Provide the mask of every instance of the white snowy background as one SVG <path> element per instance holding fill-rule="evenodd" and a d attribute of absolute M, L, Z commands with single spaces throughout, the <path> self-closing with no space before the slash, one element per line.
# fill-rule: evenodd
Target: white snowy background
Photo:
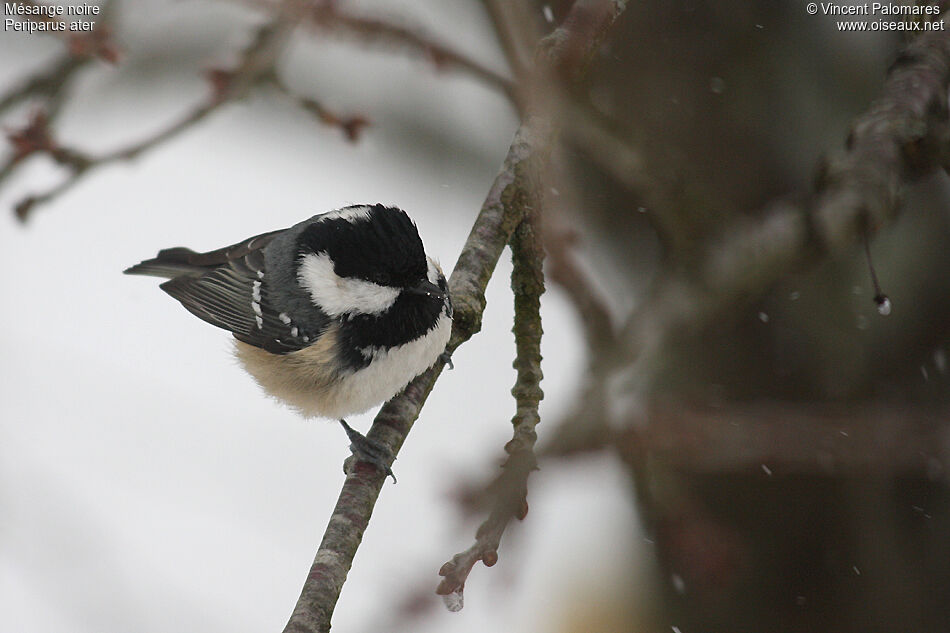
<path fill-rule="evenodd" d="M 157 288 L 157 279 L 122 276 L 122 269 L 170 245 L 209 250 L 346 204 L 380 202 L 402 206 L 415 218 L 428 251 L 450 271 L 518 124 L 500 94 L 462 75 L 437 72 L 422 60 L 311 35 L 297 38 L 284 68 L 288 82 L 342 112 L 364 112 L 374 123 L 355 146 L 279 97 L 265 92 L 223 108 L 195 128 L 132 162 L 96 171 L 55 203 L 39 208 L 26 227 L 14 221 L 13 203 L 58 181 L 64 174 L 44 160 L 31 161 L 0 194 L 0 632 L 279 632 L 291 612 L 341 485 L 347 442 L 337 424 L 303 420 L 263 395 L 232 358 L 230 336 L 194 318 Z M 451 497 L 458 484 L 484 480 L 496 471 L 510 432 L 513 343 L 509 256 L 505 254 L 489 287 L 483 332 L 456 352 L 454 371 L 444 372 L 395 465 L 399 485 L 386 484 L 333 618 L 335 631 L 396 631 L 395 615 L 408 595 L 435 590 L 438 566 L 470 544 L 481 517 L 463 518 Z M 528 520 L 508 529 L 495 568 L 475 567 L 466 588 L 466 607 L 456 615 L 438 608 L 406 631 L 561 631 L 583 602 L 598 611 L 617 586 L 629 587 L 631 562 L 649 547 L 637 533 L 624 473 L 615 463 L 587 461 L 546 465 L 530 479 Z M 127 4 L 120 21 L 121 65 L 98 64 L 83 76 L 55 129 L 62 142 L 94 152 L 108 151 L 154 132 L 205 98 L 203 69 L 230 61 L 254 25 L 254 14 L 235 5 L 152 0 Z M 544 424 L 553 423 L 571 395 L 584 358 L 571 311 L 555 287 L 544 296 Z M 495 68 L 504 68 L 477 3 L 458 2 L 385 3 L 387 13 L 405 17 Z M 53 38 L 0 31 L 0 92 L 50 58 L 62 45 Z M 205 62 L 168 71 L 170 51 L 197 43 L 207 49 L 180 58 Z M 415 126 L 421 117 L 448 144 L 434 150 Z M 3 119 L 6 128 L 26 123 L 28 107 Z M 349 421 L 365 431 L 373 416 L 368 413 Z"/>

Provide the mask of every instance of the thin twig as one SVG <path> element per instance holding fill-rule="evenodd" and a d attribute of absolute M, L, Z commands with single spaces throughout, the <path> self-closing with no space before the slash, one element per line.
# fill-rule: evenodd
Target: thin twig
<path fill-rule="evenodd" d="M 565 292 L 577 314 L 586 339 L 588 351 L 593 355 L 599 355 L 615 343 L 616 339 L 615 326 L 606 301 L 597 292 L 595 285 L 582 270 L 575 254 L 578 235 L 565 226 L 558 225 L 548 216 L 545 226 L 545 243 L 548 254 L 548 272 L 551 280 L 558 284 Z"/>
<path fill-rule="evenodd" d="M 364 115 L 342 115 L 333 111 L 318 100 L 298 94 L 285 83 L 277 74 L 273 73 L 268 78 L 271 84 L 277 91 L 302 109 L 315 117 L 321 124 L 340 129 L 348 141 L 353 142 L 358 141 L 364 129 L 372 123 Z"/>
<path fill-rule="evenodd" d="M 562 95 L 562 106 L 565 110 L 564 125 L 564 140 L 578 149 L 584 156 L 631 193 L 639 195 L 650 194 L 654 182 L 642 154 L 629 139 L 629 135 L 617 121 L 613 121 L 590 106 L 581 104 L 568 95 Z"/>
<path fill-rule="evenodd" d="M 363 43 L 390 48 L 401 47 L 430 61 L 438 68 L 458 70 L 502 91 L 512 103 L 516 102 L 513 83 L 510 79 L 446 44 L 437 41 L 417 26 L 407 26 L 381 19 L 347 11 L 337 2 L 330 0 L 287 0 L 280 2 L 264 0 L 247 0 L 252 6 L 263 7 L 270 11 L 283 13 L 288 19 L 307 23 L 328 35 L 354 38 Z"/>
<path fill-rule="evenodd" d="M 440 569 L 439 574 L 444 577 L 435 592 L 443 596 L 450 610 L 461 610 L 465 582 L 474 565 L 481 560 L 487 567 L 495 564 L 502 535 L 513 518 L 521 520 L 527 515 L 527 481 L 530 473 L 538 467 L 534 449 L 537 440 L 536 427 L 540 420 L 538 409 L 543 393 L 540 387 L 542 377 L 540 345 L 542 333 L 540 298 L 544 291 L 543 259 L 538 210 L 540 203 L 537 184 L 530 189 L 522 189 L 523 194 L 532 196 L 516 204 L 526 210 L 525 217 L 512 236 L 511 242 L 513 265 L 511 283 L 515 304 L 515 322 L 513 330 L 515 336 L 517 377 L 512 393 L 516 401 L 516 413 L 512 420 L 514 430 L 512 439 L 504 446 L 508 456 L 502 467 L 503 471 L 490 488 L 494 501 L 488 517 L 477 530 L 475 543 L 466 550 L 456 555 Z"/>
<path fill-rule="evenodd" d="M 26 221 L 37 206 L 50 201 L 69 189 L 82 177 L 95 170 L 117 162 L 131 160 L 193 127 L 226 103 L 243 97 L 251 88 L 265 80 L 273 71 L 274 65 L 294 25 L 282 20 L 275 20 L 260 28 L 251 43 L 244 50 L 236 66 L 231 70 L 213 70 L 208 74 L 212 89 L 209 97 L 166 127 L 140 141 L 98 156 L 90 156 L 79 150 L 62 146 L 53 140 L 45 116 L 41 122 L 45 142 L 33 144 L 29 152 L 17 151 L 6 166 L 0 169 L 0 177 L 4 177 L 29 154 L 46 152 L 59 164 L 70 169 L 70 173 L 63 182 L 42 193 L 29 195 L 15 205 L 16 216 L 22 221 Z M 16 144 L 16 138 L 38 127 L 35 116 L 29 127 L 11 134 L 11 138 Z"/>
<path fill-rule="evenodd" d="M 55 197 L 70 187 L 75 179 L 77 166 L 86 167 L 81 160 L 75 161 L 69 159 L 82 156 L 79 152 L 57 147 L 50 134 L 50 125 L 56 119 L 78 73 L 97 57 L 111 63 L 118 61 L 118 50 L 111 40 L 110 21 L 113 15 L 113 3 L 109 0 L 102 7 L 96 30 L 92 32 L 73 34 L 68 41 L 70 50 L 59 55 L 47 66 L 22 80 L 0 97 L 0 114 L 29 99 L 35 100 L 30 122 L 22 130 L 8 130 L 7 135 L 14 146 L 14 151 L 0 167 L 0 185 L 12 174 L 17 166 L 29 155 L 38 152 L 48 152 L 57 163 L 75 169 L 65 182 L 44 194 L 29 197 L 16 205 L 17 217 L 22 220 L 34 205 Z"/>
<path fill-rule="evenodd" d="M 27 77 L 15 85 L 0 98 L 0 115 L 21 102 L 38 96 L 48 103 L 57 94 L 65 91 L 72 77 L 82 68 L 90 62 L 91 58 L 86 57 L 82 58 L 67 53 L 59 56 L 46 67 Z M 52 114 L 52 109 L 47 104 L 43 109 Z"/>
<path fill-rule="evenodd" d="M 520 3 L 512 3 L 501 0 L 482 0 L 485 11 L 493 27 L 501 49 L 514 76 L 519 83 L 526 76 L 527 72 L 530 53 L 539 37 L 530 30 L 530 22 L 524 18 L 523 12 L 524 6 Z"/>

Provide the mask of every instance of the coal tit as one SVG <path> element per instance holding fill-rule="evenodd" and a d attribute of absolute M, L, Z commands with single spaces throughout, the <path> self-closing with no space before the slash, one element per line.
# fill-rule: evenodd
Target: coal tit
<path fill-rule="evenodd" d="M 159 287 L 204 321 L 233 333 L 237 358 L 265 391 L 305 415 L 339 419 L 350 438 L 353 453 L 390 473 L 385 453 L 347 425 L 343 417 L 364 411 L 391 398 L 443 355 L 451 331 L 452 307 L 445 277 L 436 262 L 426 254 L 414 223 L 402 209 L 378 205 L 352 206 L 315 216 L 286 229 L 265 233 L 224 248 L 202 254 L 181 246 L 160 251 L 156 257 L 126 269 L 125 273 L 168 278 Z"/>

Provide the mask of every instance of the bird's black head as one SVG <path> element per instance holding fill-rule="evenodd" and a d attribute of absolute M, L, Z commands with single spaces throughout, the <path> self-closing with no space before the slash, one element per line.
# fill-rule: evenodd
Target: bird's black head
<path fill-rule="evenodd" d="M 298 255 L 302 256 L 311 253 L 325 253 L 333 263 L 333 270 L 338 277 L 365 280 L 381 286 L 404 288 L 412 286 L 426 278 L 428 265 L 423 245 L 415 225 L 405 212 L 397 208 L 378 205 L 349 207 L 317 217 L 315 222 L 301 233 L 298 244 Z"/>
<path fill-rule="evenodd" d="M 296 280 L 309 297 L 313 306 L 340 323 L 339 342 L 350 367 L 361 367 L 367 364 L 374 350 L 390 350 L 415 341 L 424 341 L 439 323 L 451 318 L 452 309 L 444 275 L 426 255 L 415 225 L 404 212 L 396 208 L 375 205 L 345 208 L 316 217 L 299 233 L 295 262 Z"/>

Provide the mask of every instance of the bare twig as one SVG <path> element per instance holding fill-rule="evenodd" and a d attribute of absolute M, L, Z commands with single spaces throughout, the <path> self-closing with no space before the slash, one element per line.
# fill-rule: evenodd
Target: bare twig
<path fill-rule="evenodd" d="M 51 102 L 66 91 L 73 76 L 91 61 L 87 56 L 81 58 L 67 53 L 59 56 L 45 68 L 25 78 L 19 83 L 15 85 L 0 98 L 0 115 L 21 102 L 31 98 L 38 97 L 44 100 L 46 112 L 53 114 L 57 108 L 51 107 Z M 57 103 L 62 101 L 61 97 Z"/>
<path fill-rule="evenodd" d="M 519 81 L 525 78 L 529 67 L 530 55 L 539 36 L 531 27 L 531 23 L 524 14 L 525 6 L 521 3 L 513 3 L 500 0 L 481 0 L 487 15 L 492 24 L 501 49 L 515 78 Z"/>
<path fill-rule="evenodd" d="M 547 438 L 545 453 L 563 454 L 576 451 L 593 450 L 602 446 L 605 436 L 609 435 L 606 423 L 608 376 L 616 359 L 617 337 L 616 326 L 605 298 L 598 293 L 596 285 L 583 270 L 575 254 L 575 247 L 579 239 L 577 233 L 565 225 L 552 214 L 546 214 L 545 243 L 548 255 L 548 272 L 550 279 L 562 288 L 575 311 L 586 341 L 587 367 L 579 379 L 578 397 L 573 400 L 568 414 L 564 415 Z"/>
<path fill-rule="evenodd" d="M 342 116 L 330 110 L 318 100 L 296 94 L 279 80 L 274 64 L 298 18 L 305 17 L 313 24 L 329 32 L 346 34 L 367 41 L 390 45 L 401 45 L 423 54 L 438 66 L 457 68 L 501 89 L 513 100 L 514 96 L 511 81 L 460 53 L 421 34 L 419 30 L 345 12 L 332 2 L 282 0 L 275 3 L 262 3 L 277 17 L 260 29 L 256 38 L 243 52 L 240 62 L 230 70 L 214 69 L 207 74 L 213 91 L 206 101 L 197 105 L 166 128 L 138 142 L 102 155 L 94 156 L 53 143 L 47 148 L 35 151 L 49 153 L 56 162 L 71 169 L 64 181 L 44 192 L 28 195 L 15 205 L 17 217 L 25 222 L 35 209 L 61 195 L 91 171 L 117 162 L 130 160 L 191 128 L 226 103 L 242 98 L 249 89 L 261 83 L 270 83 L 324 124 L 339 128 L 349 141 L 355 141 L 370 121 L 361 115 Z M 25 80 L 0 99 L 0 112 L 33 95 L 46 96 L 47 121 L 54 116 L 71 80 L 93 55 L 113 62 L 117 55 L 106 24 L 98 24 L 95 32 L 72 35 L 69 40 L 71 52 L 45 70 Z M 24 156 L 13 156 L 0 169 L 0 183 L 12 172 Z M 61 160 L 64 156 L 81 157 L 80 161 Z"/>
<path fill-rule="evenodd" d="M 548 271 L 550 278 L 564 290 L 578 316 L 585 335 L 589 354 L 599 355 L 615 342 L 615 327 L 606 302 L 598 293 L 594 284 L 581 269 L 574 252 L 578 239 L 578 234 L 565 226 L 557 225 L 549 217 L 545 224 L 545 243 L 548 254 Z"/>
<path fill-rule="evenodd" d="M 365 127 L 372 125 L 368 118 L 358 114 L 352 115 L 341 115 L 331 110 L 318 100 L 298 94 L 287 85 L 277 74 L 273 73 L 269 76 L 269 80 L 275 89 L 302 109 L 311 114 L 322 124 L 340 129 L 348 141 L 353 142 L 357 141 Z"/>
<path fill-rule="evenodd" d="M 527 184 L 525 178 L 543 164 L 557 132 L 555 123 L 540 115 L 528 115 L 516 134 L 501 171 L 490 190 L 451 276 L 450 284 L 455 312 L 452 337 L 447 349 L 451 352 L 479 331 L 485 304 L 485 289 L 504 247 L 521 221 L 525 210 L 510 203 Z M 373 466 L 357 463 L 347 477 L 295 609 L 285 629 L 285 633 L 311 633 L 329 631 L 332 613 L 384 480 L 382 474 Z M 397 454 L 443 366 L 441 359 L 435 366 L 414 380 L 403 393 L 384 405 L 368 434 L 370 438 Z M 608 0 L 577 0 L 572 11 L 590 11 L 594 5 L 607 5 L 611 10 L 594 13 L 602 19 L 583 28 L 561 34 L 559 42 L 548 49 L 548 54 L 553 61 L 567 61 L 567 55 L 585 47 L 592 51 L 599 45 L 613 22 L 625 7 L 625 3 Z M 573 63 L 585 64 L 589 55 L 573 55 Z"/>
<path fill-rule="evenodd" d="M 69 168 L 70 172 L 64 181 L 43 193 L 30 195 L 15 205 L 16 216 L 25 222 L 37 206 L 50 201 L 70 188 L 91 171 L 117 162 L 131 160 L 191 128 L 227 102 L 241 98 L 254 86 L 266 80 L 273 72 L 274 65 L 293 26 L 283 20 L 276 20 L 260 28 L 252 42 L 243 52 L 237 65 L 231 70 L 211 70 L 208 77 L 212 87 L 210 97 L 165 128 L 138 142 L 99 156 L 90 156 L 80 151 L 57 144 L 46 126 L 46 117 L 42 118 L 43 143 L 32 143 L 28 152 L 17 146 L 17 139 L 25 136 L 36 137 L 38 128 L 36 116 L 26 128 L 10 135 L 16 150 L 8 165 L 0 170 L 0 177 L 6 176 L 12 168 L 27 156 L 34 153 L 47 153 L 59 164 Z"/>
<path fill-rule="evenodd" d="M 643 195 L 651 193 L 653 179 L 649 173 L 642 155 L 627 138 L 630 135 L 623 130 L 618 122 L 609 120 L 606 116 L 589 106 L 584 106 L 565 94 L 561 101 L 566 112 L 564 127 L 565 140 L 582 152 L 588 159 L 630 192 Z"/>
<path fill-rule="evenodd" d="M 118 52 L 111 40 L 110 18 L 113 14 L 111 0 L 103 5 L 95 32 L 75 33 L 68 38 L 69 51 L 60 55 L 44 68 L 25 78 L 0 97 L 0 114 L 29 99 L 36 100 L 29 123 L 21 130 L 8 130 L 7 135 L 13 146 L 13 152 L 0 168 L 0 185 L 10 176 L 21 161 L 31 154 L 48 152 L 57 163 L 73 168 L 71 175 L 65 182 L 44 194 L 27 198 L 16 205 L 17 217 L 23 220 L 34 205 L 56 196 L 70 187 L 76 179 L 77 167 L 83 170 L 86 166 L 81 153 L 58 147 L 52 140 L 50 124 L 57 116 L 79 71 L 85 67 L 96 57 L 112 63 L 118 60 Z"/>
<path fill-rule="evenodd" d="M 536 184 L 530 189 L 523 189 L 522 194 L 531 194 L 530 198 L 517 203 L 525 212 L 525 217 L 512 236 L 513 271 L 511 284 L 515 300 L 515 333 L 517 379 L 512 391 L 516 401 L 516 413 L 512 420 L 514 428 L 513 438 L 505 446 L 507 457 L 501 474 L 489 488 L 494 500 L 489 516 L 477 530 L 475 543 L 465 551 L 457 554 L 439 570 L 439 574 L 444 577 L 436 591 L 443 596 L 450 610 L 459 610 L 462 606 L 464 584 L 475 563 L 482 561 L 487 567 L 495 564 L 502 535 L 513 518 L 523 519 L 527 513 L 527 481 L 530 473 L 538 467 L 534 449 L 537 438 L 535 429 L 540 420 L 538 408 L 543 393 L 539 385 L 542 377 L 540 345 L 542 332 L 540 297 L 544 290 L 543 259 L 538 212 L 540 198 Z"/>
<path fill-rule="evenodd" d="M 453 49 L 440 43 L 416 30 L 369 17 L 352 14 L 340 10 L 338 6 L 331 3 L 317 8 L 312 14 L 313 23 L 323 28 L 339 29 L 360 39 L 364 42 L 406 46 L 420 53 L 439 68 L 457 68 L 503 91 L 509 98 L 513 98 L 513 87 L 509 79 Z"/>
<path fill-rule="evenodd" d="M 347 11 L 338 3 L 331 0 L 248 0 L 254 6 L 263 7 L 270 11 L 284 14 L 289 20 L 304 21 L 328 35 L 354 38 L 366 44 L 383 46 L 389 48 L 400 47 L 429 60 L 439 69 L 451 69 L 466 73 L 502 91 L 510 101 L 515 102 L 514 85 L 510 79 L 480 63 L 448 45 L 437 41 L 425 33 L 420 27 L 400 25 L 393 22 Z"/>

